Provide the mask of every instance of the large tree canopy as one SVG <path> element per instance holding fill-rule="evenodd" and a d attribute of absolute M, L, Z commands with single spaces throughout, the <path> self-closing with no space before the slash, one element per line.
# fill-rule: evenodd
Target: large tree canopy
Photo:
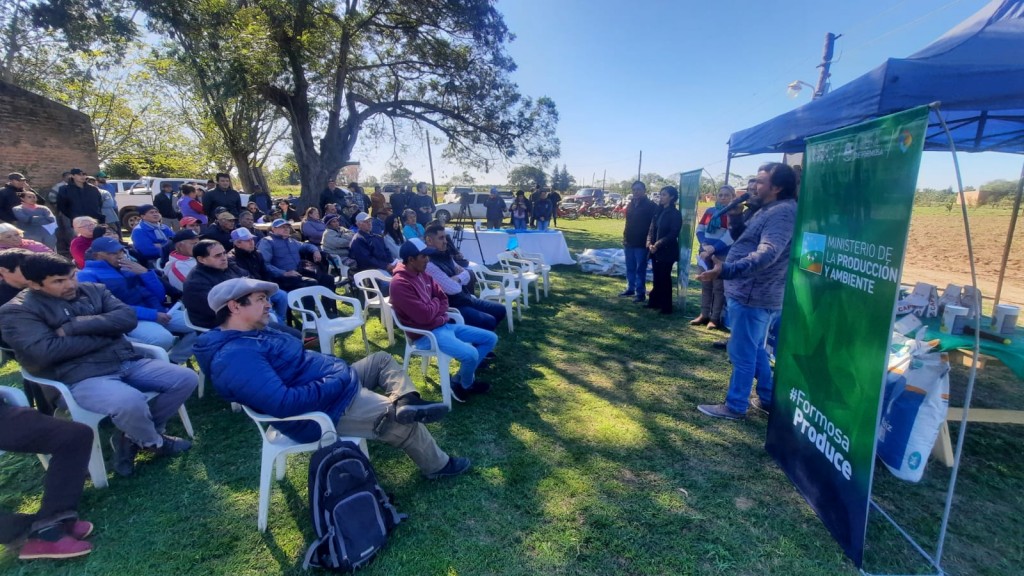
<path fill-rule="evenodd" d="M 137 0 L 126 3 L 143 12 L 151 29 L 175 41 L 185 57 L 217 64 L 201 81 L 230 84 L 237 90 L 258 95 L 276 107 L 289 122 L 294 155 L 302 178 L 302 201 L 310 204 L 327 179 L 348 162 L 361 133 L 382 141 L 397 139 L 408 124 L 440 132 L 447 138 L 446 156 L 468 166 L 492 165 L 496 159 L 526 159 L 543 164 L 560 153 L 555 131 L 557 116 L 554 102 L 544 97 L 535 100 L 522 95 L 509 76 L 516 66 L 504 49 L 512 37 L 492 0 L 216 0 Z M 80 12 L 94 0 L 47 0 L 52 21 L 61 21 L 60 10 Z"/>

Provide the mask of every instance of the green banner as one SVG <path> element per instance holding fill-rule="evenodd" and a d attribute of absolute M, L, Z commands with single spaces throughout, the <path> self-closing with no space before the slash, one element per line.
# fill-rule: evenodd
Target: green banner
<path fill-rule="evenodd" d="M 681 305 L 685 307 L 686 289 L 689 279 L 689 271 L 695 235 L 695 228 L 700 190 L 700 180 L 703 169 L 698 169 L 680 174 L 680 179 L 678 205 L 682 219 L 682 224 L 679 237 L 680 255 L 678 266 L 678 288 Z"/>
<path fill-rule="evenodd" d="M 808 139 L 777 349 L 774 401 L 767 432 L 766 447 L 858 568 L 862 562 L 881 399 L 889 342 L 929 108 L 921 107 Z"/>

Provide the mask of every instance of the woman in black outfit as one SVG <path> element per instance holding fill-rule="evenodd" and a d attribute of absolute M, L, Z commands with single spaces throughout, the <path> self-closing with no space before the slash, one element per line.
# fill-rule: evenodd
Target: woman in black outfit
<path fill-rule="evenodd" d="M 666 186 L 659 191 L 658 210 L 653 219 L 648 237 L 647 246 L 651 256 L 653 272 L 653 284 L 646 307 L 659 309 L 661 314 L 671 314 L 673 310 L 671 275 L 672 268 L 679 257 L 679 244 L 678 239 L 681 227 L 681 214 L 677 208 L 678 190 L 672 186 Z"/>

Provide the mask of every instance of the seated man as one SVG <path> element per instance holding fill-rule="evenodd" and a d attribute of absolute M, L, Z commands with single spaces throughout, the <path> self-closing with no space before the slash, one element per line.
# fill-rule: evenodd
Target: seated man
<path fill-rule="evenodd" d="M 390 304 L 403 324 L 412 328 L 432 331 L 441 351 L 461 362 L 459 373 L 452 380 L 452 392 L 456 400 L 463 402 L 472 394 L 486 393 L 491 385 L 475 379 L 475 372 L 480 365 L 492 352 L 497 342 L 497 336 L 492 332 L 471 326 L 448 323 L 448 298 L 440 287 L 425 271 L 429 261 L 425 244 L 417 238 L 403 243 L 400 252 L 402 262 L 396 266 L 391 288 Z M 425 349 L 430 345 L 427 340 L 415 334 L 406 334 L 418 349 Z"/>
<path fill-rule="evenodd" d="M 199 240 L 198 234 L 188 228 L 184 228 L 173 236 L 172 241 L 174 248 L 168 256 L 167 264 L 163 268 L 164 276 L 171 287 L 181 292 L 188 275 L 196 265 L 196 261 L 193 255 L 193 248 Z"/>
<path fill-rule="evenodd" d="M 111 439 L 114 450 L 114 470 L 121 476 L 133 474 L 136 455 L 142 449 L 159 455 L 176 455 L 190 449 L 191 442 L 164 434 L 165 425 L 199 384 L 196 373 L 181 366 L 141 357 L 124 336 L 138 325 L 135 311 L 112 296 L 104 286 L 88 283 L 78 284 L 74 263 L 56 254 L 39 254 L 25 260 L 21 270 L 30 287 L 0 308 L 0 327 L 22 366 L 35 375 L 60 381 L 68 386 L 75 400 L 86 410 L 108 415 L 119 430 Z M 149 403 L 144 392 L 159 392 Z"/>
<path fill-rule="evenodd" d="M 131 232 L 131 240 L 135 249 L 146 261 L 141 263 L 147 267 L 152 267 L 156 265 L 160 257 L 163 246 L 171 241 L 174 231 L 169 227 L 162 223 L 162 217 L 158 209 L 150 204 L 139 206 L 139 213 L 142 219 Z"/>
<path fill-rule="evenodd" d="M 247 228 L 239 228 L 232 231 L 233 248 L 229 255 L 229 263 L 235 266 L 251 279 L 276 282 L 282 290 L 274 294 L 270 299 L 277 319 L 287 319 L 289 309 L 287 300 L 286 291 L 315 285 L 315 281 L 301 277 L 297 273 L 293 276 L 274 277 L 260 253 L 256 249 L 256 239 Z"/>
<path fill-rule="evenodd" d="M 395 267 L 392 261 L 392 257 L 382 236 L 372 232 L 372 218 L 364 212 L 360 212 L 355 217 L 356 225 L 358 232 L 352 237 L 349 248 L 349 255 L 356 263 L 354 269 L 350 270 L 350 275 L 367 270 L 379 270 L 386 273 L 391 274 Z M 381 281 L 379 285 L 384 296 L 388 296 L 390 283 Z"/>
<path fill-rule="evenodd" d="M 425 233 L 426 251 L 430 259 L 426 271 L 447 295 L 450 306 L 458 309 L 463 316 L 467 325 L 473 326 L 493 331 L 498 324 L 506 319 L 506 310 L 504 305 L 494 302 L 483 300 L 475 296 L 471 290 L 472 272 L 457 264 L 448 248 L 448 239 L 444 226 L 439 223 L 433 223 L 427 226 Z"/>
<path fill-rule="evenodd" d="M 297 282 L 300 277 L 310 278 L 333 293 L 336 289 L 335 279 L 325 271 L 327 263 L 319 248 L 309 243 L 302 243 L 291 237 L 292 225 L 284 219 L 278 219 L 271 224 L 271 234 L 259 242 L 258 249 L 275 281 L 281 278 L 284 283 L 281 287 L 287 290 L 291 290 L 306 284 Z M 328 314 L 337 314 L 336 301 L 331 299 L 324 299 L 323 303 Z"/>
<path fill-rule="evenodd" d="M 269 295 L 279 290 L 275 284 L 247 279 L 235 279 L 220 284 L 208 293 L 208 306 L 215 311 L 219 327 L 201 336 L 195 350 L 201 367 L 210 376 L 222 398 L 243 404 L 259 412 L 281 418 L 316 411 L 325 412 L 335 423 L 339 435 L 381 440 L 405 451 L 425 477 L 432 479 L 458 475 L 468 470 L 471 464 L 468 458 L 449 456 L 442 451 L 422 423 L 440 420 L 449 411 L 445 405 L 422 400 L 402 367 L 387 352 L 379 352 L 349 366 L 341 359 L 305 350 L 300 342 L 268 327 L 270 306 Z M 313 421 L 275 422 L 275 428 L 297 442 L 313 442 L 321 437 L 320 427 Z M 370 391 L 377 388 L 383 391 L 383 395 Z"/>
<path fill-rule="evenodd" d="M 231 232 L 236 228 L 237 218 L 230 212 L 225 209 L 217 214 L 214 220 L 207 228 L 202 238 L 207 238 L 215 240 L 221 243 L 225 250 L 230 250 L 232 246 L 231 237 Z"/>
<path fill-rule="evenodd" d="M 78 216 L 71 222 L 76 236 L 71 240 L 69 248 L 71 255 L 79 269 L 84 268 L 85 254 L 93 239 L 93 230 L 98 226 L 98 221 L 92 217 L 86 216 Z"/>
<path fill-rule="evenodd" d="M 217 285 L 228 280 L 246 277 L 246 271 L 230 263 L 228 254 L 216 240 L 203 239 L 194 247 L 193 252 L 197 260 L 197 265 L 189 275 L 184 285 L 182 301 L 191 322 L 196 326 L 204 328 L 213 328 L 217 326 L 215 314 L 207 303 L 207 295 Z M 273 327 L 297 338 L 301 337 L 301 332 L 275 322 Z"/>
<path fill-rule="evenodd" d="M 0 512 L 0 543 L 8 547 L 23 539 L 18 558 L 24 560 L 42 558 L 57 559 L 81 556 L 90 553 L 93 546 L 85 540 L 93 531 L 93 523 L 78 519 L 78 508 L 92 451 L 93 434 L 88 425 L 54 418 L 29 407 L 7 405 L 0 398 L 0 450 L 33 454 L 49 454 L 50 458 L 43 485 L 42 502 L 37 513 L 32 514 Z"/>
<path fill-rule="evenodd" d="M 179 308 L 170 314 L 164 304 L 166 295 L 163 283 L 155 272 L 127 259 L 122 244 L 110 238 L 104 237 L 95 240 L 87 252 L 85 266 L 78 275 L 78 282 L 92 282 L 104 285 L 115 298 L 135 309 L 139 324 L 126 335 L 129 340 L 161 347 L 169 352 L 171 363 L 181 363 L 191 357 L 195 332 L 184 323 L 184 314 Z M 183 231 L 178 234 L 192 233 L 188 231 Z"/>

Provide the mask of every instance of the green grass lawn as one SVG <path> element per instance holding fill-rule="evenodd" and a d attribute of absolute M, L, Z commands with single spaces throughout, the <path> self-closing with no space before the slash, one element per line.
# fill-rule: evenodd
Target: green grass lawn
<path fill-rule="evenodd" d="M 556 267 L 551 296 L 532 306 L 511 335 L 501 326 L 497 365 L 483 376 L 494 384 L 491 394 L 456 407 L 446 420 L 429 426 L 443 449 L 472 458 L 475 469 L 463 477 L 433 482 L 422 479 L 405 455 L 389 446 L 370 442 L 370 453 L 381 480 L 410 519 L 398 527 L 385 551 L 362 573 L 370 575 L 699 574 L 857 574 L 817 518 L 763 449 L 766 418 L 756 415 L 739 424 L 712 420 L 696 412 L 695 404 L 723 399 L 729 370 L 726 354 L 709 348 L 719 334 L 686 326 L 695 309 L 664 317 L 617 297 L 623 280 L 582 274 L 574 267 Z M 300 574 L 302 554 L 312 535 L 307 508 L 307 455 L 290 458 L 287 479 L 273 486 L 268 532 L 255 530 L 260 440 L 254 425 L 208 390 L 207 396 L 187 403 L 197 436 L 194 450 L 177 459 L 142 462 L 131 479 L 112 478 L 108 490 L 86 489 L 80 512 L 97 524 L 94 554 L 78 560 L 23 563 L 9 556 L 0 559 L 2 574 Z M 1024 460 L 1019 426 L 971 425 L 945 554 L 947 570 L 959 574 L 1012 574 L 1024 567 Z M 921 537 L 935 541 L 948 470 L 932 461 L 919 485 L 897 482 L 882 467 L 876 474 L 876 498 Z M 32 456 L 0 456 L 0 508 L 35 510 L 41 493 L 42 468 Z M 874 516 L 868 537 L 867 568 L 875 572 L 912 572 L 925 569 L 901 539 Z M 611 220 L 561 221 L 572 251 L 618 245 L 623 222 Z M 1019 383 L 1004 371 L 990 369 L 981 378 L 977 405 L 1024 407 Z M 434 368 L 424 381 L 417 367 L 412 377 L 425 395 L 440 398 Z M 341 345 L 341 356 L 353 361 L 363 354 L 361 338 L 353 335 Z M 373 348 L 387 344 L 377 316 L 368 323 Z M 0 384 L 17 385 L 16 366 L 9 364 L 0 371 Z M 954 403 L 966 372 L 958 369 L 954 375 Z M 403 340 L 387 350 L 400 359 Z M 690 288 L 690 303 L 700 296 L 697 288 Z M 175 419 L 171 432 L 184 433 Z"/>

